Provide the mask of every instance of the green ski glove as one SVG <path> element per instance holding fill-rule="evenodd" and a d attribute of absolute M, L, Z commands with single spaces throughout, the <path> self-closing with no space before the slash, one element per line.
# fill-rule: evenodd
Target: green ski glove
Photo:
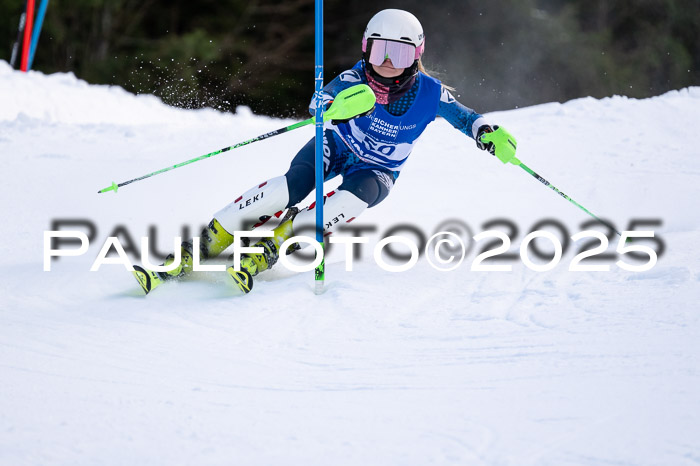
<path fill-rule="evenodd" d="M 373 107 L 365 112 L 361 113 L 349 118 L 343 119 L 332 119 L 331 122 L 333 125 L 337 125 L 343 123 L 347 123 L 353 119 L 361 117 L 370 115 L 375 109 L 374 105 Z"/>
<path fill-rule="evenodd" d="M 370 87 L 365 84 L 359 84 L 345 89 L 338 94 L 330 104 L 331 104 L 324 114 L 324 121 L 330 120 L 335 124 L 348 122 L 352 119 L 368 115 L 374 111 L 376 100 L 376 96 Z"/>
<path fill-rule="evenodd" d="M 510 162 L 517 165 L 519 161 L 515 156 L 517 145 L 515 138 L 503 128 L 498 126 L 494 126 L 492 131 L 479 129 L 477 137 L 478 138 L 477 145 L 483 145 L 483 149 L 487 150 L 494 155 L 505 164 Z"/>

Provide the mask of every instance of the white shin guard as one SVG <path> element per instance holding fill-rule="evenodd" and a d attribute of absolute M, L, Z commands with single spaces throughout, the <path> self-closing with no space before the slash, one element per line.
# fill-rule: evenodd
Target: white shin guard
<path fill-rule="evenodd" d="M 348 191 L 342 190 L 332 191 L 324 198 L 324 236 L 330 235 L 339 226 L 351 221 L 358 216 L 368 207 L 367 203 Z M 308 207 L 300 211 L 293 220 L 293 230 L 295 235 L 301 235 L 314 236 L 316 217 L 315 201 Z"/>
<path fill-rule="evenodd" d="M 289 192 L 285 175 L 271 179 L 247 191 L 233 202 L 216 213 L 214 217 L 226 231 L 233 235 L 235 231 L 241 231 L 266 220 L 270 216 L 281 213 L 285 208 L 289 200 Z"/>

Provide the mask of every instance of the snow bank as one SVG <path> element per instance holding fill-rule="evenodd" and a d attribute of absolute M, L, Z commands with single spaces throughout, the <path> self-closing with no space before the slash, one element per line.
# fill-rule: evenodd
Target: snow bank
<path fill-rule="evenodd" d="M 93 85 L 75 77 L 73 73 L 56 73 L 49 76 L 34 70 L 24 74 L 12 69 L 6 61 L 0 61 L 0 83 L 3 104 L 0 108 L 0 122 L 11 122 L 19 119 L 40 121 L 45 124 L 59 123 L 70 124 L 113 124 L 133 126 L 157 123 L 179 125 L 216 119 L 218 112 L 210 109 L 191 111 L 166 106 L 157 97 L 150 95 L 134 95 L 117 86 Z"/>

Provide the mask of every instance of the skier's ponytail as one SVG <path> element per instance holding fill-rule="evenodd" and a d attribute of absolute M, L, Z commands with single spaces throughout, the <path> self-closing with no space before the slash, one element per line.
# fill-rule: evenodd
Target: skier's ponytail
<path fill-rule="evenodd" d="M 437 73 L 433 72 L 429 72 L 424 66 L 421 59 L 419 57 L 417 67 L 418 71 L 419 71 L 428 76 L 437 78 Z M 442 83 L 442 86 L 446 89 L 453 92 L 457 90 L 454 87 L 447 85 L 444 83 Z"/>

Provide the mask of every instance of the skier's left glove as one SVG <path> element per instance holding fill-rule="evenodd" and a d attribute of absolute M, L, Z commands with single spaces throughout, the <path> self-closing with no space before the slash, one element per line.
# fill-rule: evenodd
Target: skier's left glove
<path fill-rule="evenodd" d="M 517 147 L 517 143 L 514 137 L 503 128 L 496 125 L 492 128 L 488 125 L 483 125 L 478 129 L 476 141 L 479 148 L 485 150 L 494 155 L 505 164 L 515 160 L 515 155 Z"/>
<path fill-rule="evenodd" d="M 489 125 L 483 125 L 479 127 L 476 138 L 476 144 L 479 149 L 485 150 L 495 156 L 495 148 L 493 143 L 484 143 L 481 139 L 484 134 L 493 132 L 493 128 Z"/>
<path fill-rule="evenodd" d="M 331 120 L 332 125 L 337 125 L 343 123 L 347 123 L 351 120 L 355 119 L 356 118 L 367 116 L 371 114 L 375 109 L 374 105 L 372 108 L 367 111 L 357 115 L 351 118 L 345 119 L 337 119 Z"/>

